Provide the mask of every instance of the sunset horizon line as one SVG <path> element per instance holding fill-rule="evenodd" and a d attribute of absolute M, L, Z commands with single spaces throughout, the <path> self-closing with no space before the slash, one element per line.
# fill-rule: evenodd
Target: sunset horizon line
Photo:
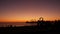
<path fill-rule="evenodd" d="M 29 21 L 27 22 L 35 21 L 39 21 L 37 20 L 21 20 L 19 21 L 0 21 L 1 22 L 26 22 Z M 45 21 L 56 21 L 60 20 L 60 19 L 57 19 L 53 20 L 42 20 Z"/>

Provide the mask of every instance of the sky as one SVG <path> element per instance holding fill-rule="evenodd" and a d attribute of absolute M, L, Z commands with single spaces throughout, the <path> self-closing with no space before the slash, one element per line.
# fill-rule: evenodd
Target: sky
<path fill-rule="evenodd" d="M 29 21 L 33 19 L 33 20 L 37 20 L 41 17 L 43 17 L 45 21 L 46 20 L 55 20 L 60 19 L 60 1 L 58 0 L 0 0 L 0 22 L 20 22 Z"/>

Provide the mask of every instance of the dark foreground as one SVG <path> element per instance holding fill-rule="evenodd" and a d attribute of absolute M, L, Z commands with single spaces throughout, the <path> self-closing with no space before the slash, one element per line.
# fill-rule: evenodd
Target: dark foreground
<path fill-rule="evenodd" d="M 0 28 L 0 32 L 60 32 L 60 28 L 52 27 L 44 27 L 32 26 L 25 26 L 23 27 L 2 27 Z"/>
<path fill-rule="evenodd" d="M 0 32 L 60 32 L 60 27 L 54 26 L 25 26 L 23 27 L 2 27 L 0 28 Z"/>
<path fill-rule="evenodd" d="M 0 32 L 15 32 L 13 33 L 20 32 L 56 32 L 54 33 L 59 32 L 60 32 L 60 21 L 50 22 L 49 21 L 45 22 L 44 21 L 42 22 L 38 22 L 36 26 L 25 26 L 15 27 L 9 26 L 11 27 L 0 27 Z"/>

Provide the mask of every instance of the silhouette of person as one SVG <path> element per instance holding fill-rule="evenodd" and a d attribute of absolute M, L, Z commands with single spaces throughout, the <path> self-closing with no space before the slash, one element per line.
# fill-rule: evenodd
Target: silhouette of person
<path fill-rule="evenodd" d="M 43 17 L 40 17 L 37 24 L 39 26 L 41 26 L 43 21 Z"/>

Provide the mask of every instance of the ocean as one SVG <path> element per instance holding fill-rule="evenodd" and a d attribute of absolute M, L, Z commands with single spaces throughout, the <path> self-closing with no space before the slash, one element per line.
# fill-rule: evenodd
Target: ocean
<path fill-rule="evenodd" d="M 38 24 L 36 23 L 28 23 L 16 22 L 0 22 L 0 27 L 6 27 L 11 25 L 14 26 L 18 26 L 16 27 L 21 26 L 34 26 Z"/>

